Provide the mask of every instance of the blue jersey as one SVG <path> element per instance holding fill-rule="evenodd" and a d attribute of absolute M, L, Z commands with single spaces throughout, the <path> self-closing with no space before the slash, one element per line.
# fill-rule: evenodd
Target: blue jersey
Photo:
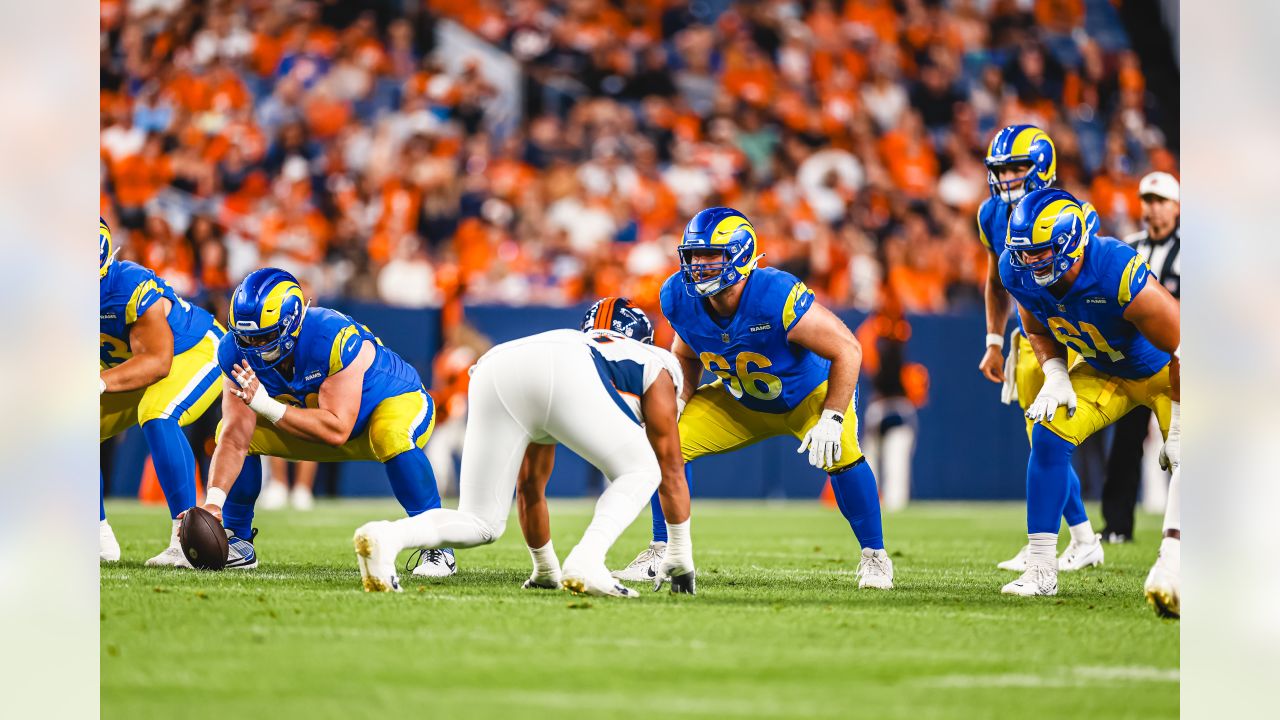
<path fill-rule="evenodd" d="M 1000 257 L 999 268 L 1003 283 L 1019 304 L 1048 328 L 1058 342 L 1079 352 L 1090 365 L 1103 373 L 1127 379 L 1143 379 L 1155 374 L 1169 363 L 1170 355 L 1152 345 L 1123 314 L 1129 304 L 1145 286 L 1151 275 L 1150 269 L 1136 250 L 1117 239 L 1099 236 L 1090 240 L 1083 254 L 1081 271 L 1067 293 L 1061 299 L 1036 283 L 1031 273 L 1016 271 L 1011 264 L 1007 248 Z"/>
<path fill-rule="evenodd" d="M 360 406 L 352 436 L 363 432 L 375 407 L 386 399 L 422 389 L 422 382 L 416 370 L 394 352 L 382 345 L 380 340 L 365 327 L 346 315 L 326 308 L 312 307 L 306 311 L 292 357 L 292 373 L 288 378 L 281 372 L 279 365 L 257 375 L 267 393 L 278 401 L 294 407 L 317 408 L 320 385 L 328 378 L 351 364 L 359 354 L 365 340 L 374 342 L 375 359 L 364 375 Z M 246 364 L 232 333 L 228 333 L 219 341 L 218 362 L 224 374 L 231 378 L 234 363 Z"/>
<path fill-rule="evenodd" d="M 977 216 L 979 238 L 985 248 L 998 259 L 1005 249 L 1005 243 L 1008 233 L 1008 224 L 1013 209 L 1011 205 L 1001 200 L 994 198 L 989 198 L 980 205 Z"/>
<path fill-rule="evenodd" d="M 100 365 L 104 368 L 113 367 L 132 357 L 129 334 L 131 326 L 150 308 L 164 298 L 172 304 L 167 318 L 173 337 L 175 357 L 195 346 L 214 325 L 213 316 L 207 311 L 180 298 L 166 282 L 149 269 L 130 261 L 113 261 L 100 282 Z"/>
<path fill-rule="evenodd" d="M 722 380 L 724 387 L 739 403 L 753 410 L 774 413 L 784 413 L 793 409 L 829 377 L 830 362 L 807 349 L 788 341 L 787 334 L 814 304 L 814 294 L 792 274 L 772 268 L 757 268 L 747 277 L 737 312 L 732 318 L 722 318 L 713 312 L 708 301 L 690 296 L 686 291 L 680 273 L 673 274 L 663 285 L 660 296 L 662 311 L 677 333 L 698 355 L 704 367 Z"/>

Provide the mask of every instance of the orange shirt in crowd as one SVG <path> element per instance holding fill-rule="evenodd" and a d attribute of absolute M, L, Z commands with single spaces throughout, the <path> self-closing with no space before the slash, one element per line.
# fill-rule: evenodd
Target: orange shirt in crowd
<path fill-rule="evenodd" d="M 923 197 L 932 190 L 934 181 L 938 173 L 938 163 L 932 149 L 927 142 L 914 142 L 898 129 L 886 134 L 879 142 L 879 149 L 882 160 L 885 164 L 895 185 L 905 192 L 916 197 Z"/>
<path fill-rule="evenodd" d="M 275 253 L 283 253 L 296 260 L 307 263 L 318 263 L 323 259 L 328 242 L 329 228 L 324 216 L 314 209 L 301 209 L 295 212 L 288 212 L 273 208 L 263 219 L 259 237 L 260 254 L 265 258 Z"/>
<path fill-rule="evenodd" d="M 403 235 L 416 231 L 418 214 L 421 203 L 421 190 L 396 178 L 391 178 L 384 183 L 381 191 L 382 203 L 381 212 L 368 246 L 368 252 L 372 260 L 378 264 L 387 262 L 395 250 L 397 242 Z"/>
<path fill-rule="evenodd" d="M 1089 200 L 1104 217 L 1126 214 L 1135 222 L 1140 216 L 1141 209 L 1138 194 L 1138 180 L 1129 177 L 1113 178 L 1109 173 L 1102 173 L 1095 178 L 1090 189 Z"/>
<path fill-rule="evenodd" d="M 152 198 L 173 179 L 172 161 L 166 156 L 148 158 L 143 154 L 136 154 L 121 159 L 112 166 L 112 175 L 115 182 L 116 196 L 123 207 L 140 207 Z"/>
<path fill-rule="evenodd" d="M 922 313 L 933 313 L 942 312 L 946 308 L 945 291 L 945 279 L 940 271 L 911 267 L 902 263 L 890 268 L 887 274 L 887 280 L 892 290 L 901 299 L 904 309 L 911 312 Z"/>

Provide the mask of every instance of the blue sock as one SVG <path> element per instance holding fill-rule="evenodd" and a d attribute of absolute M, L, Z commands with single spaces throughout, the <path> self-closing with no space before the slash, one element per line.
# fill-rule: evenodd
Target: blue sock
<path fill-rule="evenodd" d="M 871 468 L 865 460 L 860 460 L 853 466 L 830 476 L 833 490 L 839 509 L 849 523 L 861 546 L 878 550 L 884 548 L 883 533 L 877 484 Z"/>
<path fill-rule="evenodd" d="M 250 455 L 245 458 L 242 469 L 223 506 L 223 525 L 238 537 L 247 540 L 251 537 L 254 508 L 262 487 L 262 461 L 260 456 Z"/>
<path fill-rule="evenodd" d="M 1075 526 L 1089 520 L 1083 501 L 1081 481 L 1073 465 L 1069 464 L 1069 491 L 1067 503 L 1063 516 L 1067 522 L 1068 526 Z"/>
<path fill-rule="evenodd" d="M 191 447 L 176 418 L 150 420 L 141 427 L 150 450 L 155 471 L 170 511 L 171 518 L 176 518 L 178 514 L 195 505 L 196 491 L 194 483 L 195 461 Z"/>
<path fill-rule="evenodd" d="M 667 526 L 661 506 L 659 493 L 655 492 L 651 498 L 652 532 L 652 542 L 668 542 Z M 684 469 L 685 479 L 692 493 L 692 464 L 686 463 Z"/>
<path fill-rule="evenodd" d="M 1071 491 L 1071 459 L 1075 446 L 1038 423 L 1032 432 L 1032 446 L 1026 482 L 1027 500 L 1027 524 L 1029 533 L 1058 533 Z"/>
<path fill-rule="evenodd" d="M 100 522 L 106 519 L 104 499 L 103 497 L 105 485 L 104 478 L 100 468 Z"/>
<path fill-rule="evenodd" d="M 428 510 L 442 507 L 437 484 L 431 464 L 422 450 L 415 448 L 391 458 L 384 464 L 393 493 L 410 518 Z"/>

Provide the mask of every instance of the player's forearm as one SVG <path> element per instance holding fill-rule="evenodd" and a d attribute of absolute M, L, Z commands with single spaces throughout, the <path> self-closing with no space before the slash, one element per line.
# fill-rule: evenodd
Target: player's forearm
<path fill-rule="evenodd" d="M 305 408 L 289 407 L 276 425 L 283 430 L 303 439 L 336 447 L 345 444 L 350 437 L 354 423 L 345 422 L 335 414 L 323 408 Z"/>
<path fill-rule="evenodd" d="M 119 365 L 101 372 L 100 376 L 106 385 L 106 392 L 126 392 L 145 388 L 164 378 L 169 374 L 172 363 L 172 355 L 149 354 L 147 355 L 136 355 Z"/>
<path fill-rule="evenodd" d="M 216 446 L 210 461 L 208 486 L 210 490 L 216 489 L 220 492 L 222 501 L 230 491 L 243 468 L 247 453 L 247 448 L 243 448 L 224 440 Z M 213 493 L 207 493 L 209 500 L 214 501 Z M 222 502 L 213 502 L 220 507 Z"/>
<path fill-rule="evenodd" d="M 1067 355 L 1066 348 L 1049 335 L 1028 330 L 1026 337 L 1030 343 L 1041 367 L 1048 361 L 1056 358 L 1065 361 Z"/>
<path fill-rule="evenodd" d="M 687 403 L 693 396 L 700 382 L 702 373 L 702 366 L 698 358 L 677 354 L 676 356 L 684 378 L 681 390 L 681 400 Z"/>
<path fill-rule="evenodd" d="M 843 414 L 848 410 L 856 387 L 862 357 L 861 346 L 854 341 L 832 359 L 828 377 L 828 387 L 824 407 Z"/>
<path fill-rule="evenodd" d="M 988 277 L 984 290 L 986 326 L 987 333 L 1003 335 L 1011 309 L 1012 299 L 999 280 Z"/>

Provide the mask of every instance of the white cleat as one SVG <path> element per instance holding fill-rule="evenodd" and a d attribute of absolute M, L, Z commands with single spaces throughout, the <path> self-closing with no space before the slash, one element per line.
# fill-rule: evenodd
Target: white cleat
<path fill-rule="evenodd" d="M 857 571 L 859 578 L 858 589 L 869 588 L 887 590 L 893 588 L 893 563 L 884 549 L 874 550 L 870 548 L 863 548 L 861 558 Z"/>
<path fill-rule="evenodd" d="M 157 555 L 147 560 L 144 564 L 149 567 L 174 567 L 192 569 L 192 566 L 181 549 L 180 545 L 171 545 Z"/>
<path fill-rule="evenodd" d="M 1020 578 L 1003 586 L 1001 593 L 1026 597 L 1039 596 L 1052 596 L 1057 594 L 1057 569 L 1052 565 L 1030 565 Z"/>
<path fill-rule="evenodd" d="M 653 542 L 632 561 L 626 568 L 612 573 L 612 577 L 622 581 L 645 582 L 652 582 L 657 576 L 658 569 L 665 555 L 667 542 Z"/>
<path fill-rule="evenodd" d="M 554 572 L 542 573 L 535 572 L 521 585 L 522 589 L 542 589 L 555 590 L 560 588 L 562 579 L 560 571 L 557 568 Z"/>
<path fill-rule="evenodd" d="M 313 510 L 315 505 L 314 497 L 311 489 L 299 485 L 294 487 L 289 495 L 289 500 L 290 504 L 294 510 L 305 512 Z"/>
<path fill-rule="evenodd" d="M 1079 543 L 1072 541 L 1058 558 L 1058 568 L 1060 572 L 1068 572 L 1080 570 L 1096 565 L 1102 565 L 1104 561 L 1104 552 L 1100 534 L 1094 536 L 1093 542 L 1086 544 Z"/>
<path fill-rule="evenodd" d="M 388 524 L 384 521 L 368 523 L 358 529 L 353 536 L 353 544 L 362 578 L 362 583 L 366 592 L 402 592 L 395 570 L 395 556 L 382 537 L 381 530 Z"/>
<path fill-rule="evenodd" d="M 457 573 L 457 567 L 453 549 L 423 549 L 420 553 L 419 563 L 413 568 L 412 574 L 421 577 L 448 577 Z"/>
<path fill-rule="evenodd" d="M 583 594 L 587 595 L 632 598 L 639 597 L 639 593 L 622 585 L 612 577 L 606 567 L 602 564 L 599 568 L 589 571 L 568 566 L 564 568 L 561 583 L 564 588 L 575 594 Z"/>
<path fill-rule="evenodd" d="M 270 480 L 263 489 L 257 505 L 261 510 L 278 510 L 283 509 L 287 506 L 289 498 L 289 490 L 286 484 L 277 480 Z"/>
<path fill-rule="evenodd" d="M 119 544 L 109 523 L 104 520 L 100 522 L 100 563 L 105 562 L 116 562 L 120 560 L 121 554 L 121 549 Z"/>
<path fill-rule="evenodd" d="M 1159 616 L 1174 619 L 1180 618 L 1179 567 L 1175 559 L 1161 552 L 1149 573 L 1144 585 L 1144 592 L 1148 602 Z"/>
<path fill-rule="evenodd" d="M 1016 572 L 1023 572 L 1027 569 L 1026 558 L 1029 549 L 1029 545 L 1024 545 L 1014 557 L 1010 559 L 997 564 L 998 569 Z"/>

